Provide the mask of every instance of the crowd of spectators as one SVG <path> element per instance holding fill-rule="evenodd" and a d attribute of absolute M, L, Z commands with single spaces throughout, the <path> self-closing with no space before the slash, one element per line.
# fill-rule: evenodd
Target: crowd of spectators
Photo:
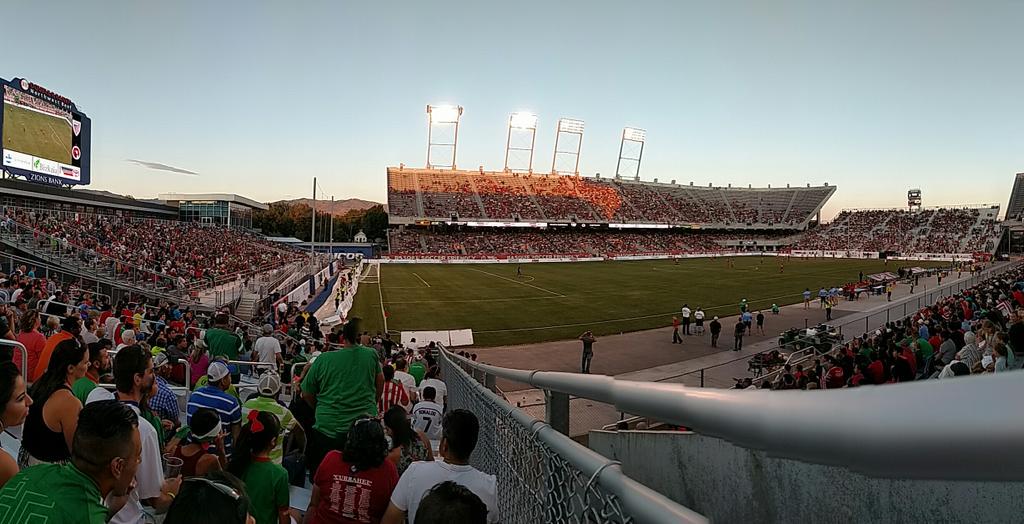
<path fill-rule="evenodd" d="M 1024 265 L 922 308 L 903 319 L 889 322 L 882 328 L 855 338 L 810 363 L 785 366 L 773 380 L 764 380 L 760 387 L 768 389 L 827 389 L 876 385 L 932 379 L 948 379 L 959 376 L 1012 371 L 1024 368 Z M 740 387 L 756 387 L 745 383 Z"/>
<path fill-rule="evenodd" d="M 540 230 L 516 228 L 482 228 L 444 231 L 406 228 L 392 230 L 389 235 L 391 256 L 433 255 L 450 256 L 503 256 L 507 255 L 584 256 L 711 254 L 729 251 L 722 243 L 727 240 L 740 240 L 759 241 L 765 238 L 746 235 L 725 233 L 677 232 L 654 230 L 627 231 L 574 228 Z"/>
<path fill-rule="evenodd" d="M 785 224 L 796 225 L 808 219 L 831 194 L 831 188 L 780 188 L 776 189 L 708 188 L 583 177 L 576 175 L 550 175 L 432 170 L 388 170 L 389 212 L 402 217 L 420 217 L 416 202 L 417 195 L 423 203 L 422 215 L 441 219 L 455 213 L 464 219 L 479 218 L 497 220 L 571 220 L 604 222 L 754 224 L 768 225 Z"/>
<path fill-rule="evenodd" d="M 23 341 L 29 354 L 29 369 L 21 369 L 21 351 L 0 344 L 0 394 L 5 404 L 0 416 L 5 429 L 23 426 L 17 458 L 0 451 L 0 522 L 137 523 L 157 518 L 168 524 L 220 522 L 228 523 L 439 522 L 439 517 L 474 523 L 496 522 L 496 479 L 469 466 L 481 425 L 472 412 L 447 407 L 447 388 L 439 371 L 435 344 L 396 343 L 387 335 L 359 332 L 357 319 L 324 333 L 302 305 L 288 304 L 270 313 L 259 339 L 230 323 L 227 313 L 204 316 L 168 303 L 108 304 L 83 292 L 77 300 L 60 293 L 48 298 L 69 300 L 52 308 L 37 299 L 31 309 L 22 295 L 35 297 L 49 285 L 24 266 L 0 278 L 0 339 Z M 295 509 L 290 486 L 310 486 L 310 503 Z M 183 413 L 177 395 L 192 389 Z M 39 319 L 55 319 L 45 329 Z M 259 368 L 246 362 L 267 362 Z"/>
<path fill-rule="evenodd" d="M 74 252 L 81 257 L 104 258 L 115 261 L 120 271 L 127 272 L 140 269 L 180 288 L 209 285 L 282 266 L 301 259 L 305 254 L 278 246 L 258 236 L 236 229 L 185 222 L 144 219 L 129 219 L 80 213 L 70 218 L 43 210 L 6 207 L 3 228 L 13 231 L 15 223 L 30 229 L 38 245 Z"/>
<path fill-rule="evenodd" d="M 908 253 L 966 253 L 993 248 L 993 236 L 997 231 L 994 219 L 984 218 L 978 209 L 939 208 L 916 212 L 905 210 L 871 210 L 843 211 L 830 223 L 806 232 L 792 247 L 796 249 L 819 250 L 844 250 Z"/>
<path fill-rule="evenodd" d="M 43 100 L 14 89 L 9 86 L 4 86 L 4 101 L 23 106 L 27 106 L 35 109 L 47 114 L 64 119 L 70 126 L 72 121 L 72 116 L 70 111 L 63 109 Z"/>

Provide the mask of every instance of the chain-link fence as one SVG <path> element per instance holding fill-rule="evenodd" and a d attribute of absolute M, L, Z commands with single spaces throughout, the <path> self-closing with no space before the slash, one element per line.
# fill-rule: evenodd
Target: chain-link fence
<path fill-rule="evenodd" d="M 706 522 L 705 518 L 624 476 L 618 464 L 576 443 L 547 424 L 531 417 L 479 383 L 462 368 L 463 362 L 443 350 L 440 360 L 448 390 L 448 409 L 467 409 L 478 417 L 480 424 L 479 439 L 470 463 L 477 469 L 496 476 L 498 509 L 501 523 L 510 523 L 673 522 Z M 485 383 L 494 383 L 484 378 Z"/>

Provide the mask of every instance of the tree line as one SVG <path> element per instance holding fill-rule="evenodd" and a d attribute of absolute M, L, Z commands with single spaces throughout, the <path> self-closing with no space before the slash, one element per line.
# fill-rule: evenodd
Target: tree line
<path fill-rule="evenodd" d="M 285 202 L 276 202 L 269 205 L 269 210 L 255 210 L 253 217 L 253 227 L 268 236 L 294 237 L 304 241 L 310 241 L 312 209 L 309 205 Z M 365 234 L 369 242 L 384 241 L 388 224 L 388 216 L 382 205 L 378 205 L 362 210 L 351 210 L 342 215 L 335 215 L 333 222 L 333 241 L 338 242 L 350 242 L 361 229 Z M 316 242 L 328 242 L 331 238 L 329 228 L 331 214 L 317 210 Z"/>

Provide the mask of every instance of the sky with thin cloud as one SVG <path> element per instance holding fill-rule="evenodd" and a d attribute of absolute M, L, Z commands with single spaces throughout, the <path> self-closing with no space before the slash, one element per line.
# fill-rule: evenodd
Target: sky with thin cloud
<path fill-rule="evenodd" d="M 684 183 L 763 187 L 830 183 L 839 188 L 826 210 L 826 218 L 842 208 L 903 206 L 908 188 L 921 188 L 925 205 L 1006 203 L 1014 173 L 1024 170 L 1024 75 L 1023 2 L 887 1 L 585 2 L 294 2 L 202 2 L 40 1 L 5 4 L 0 78 L 24 77 L 74 100 L 93 120 L 92 187 L 146 198 L 165 192 L 230 192 L 265 201 L 309 194 L 316 175 L 325 197 L 386 200 L 386 166 L 426 164 L 426 104 L 456 103 L 464 106 L 457 161 L 459 168 L 499 170 L 504 166 L 508 113 L 523 110 L 539 115 L 533 169 L 550 170 L 558 117 L 585 120 L 580 169 L 583 175 L 614 175 L 622 127 L 635 126 L 648 131 L 640 178 Z"/>

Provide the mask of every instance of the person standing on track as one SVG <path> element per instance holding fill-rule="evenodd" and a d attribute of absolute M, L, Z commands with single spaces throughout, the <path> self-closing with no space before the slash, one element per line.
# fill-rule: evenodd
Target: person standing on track
<path fill-rule="evenodd" d="M 581 365 L 581 373 L 588 374 L 590 373 L 590 366 L 593 355 L 593 345 L 596 339 L 592 333 L 593 332 L 588 330 L 579 337 L 583 344 L 583 349 Z"/>
<path fill-rule="evenodd" d="M 672 316 L 673 337 L 672 342 L 674 344 L 678 343 L 682 344 L 682 339 L 679 332 L 680 322 L 678 316 Z"/>
<path fill-rule="evenodd" d="M 683 334 L 690 335 L 690 323 L 691 311 L 687 304 L 684 304 L 681 311 Z"/>
<path fill-rule="evenodd" d="M 718 317 L 714 316 L 709 326 L 710 330 L 711 338 L 711 347 L 717 347 L 717 343 L 722 327 Z"/>
<path fill-rule="evenodd" d="M 698 335 L 703 335 L 704 331 L 703 323 L 705 315 L 702 309 L 698 306 L 696 310 L 693 315 L 695 320 L 695 330 Z"/>
<path fill-rule="evenodd" d="M 809 307 L 811 295 L 809 288 L 805 288 L 805 291 L 803 292 L 804 308 L 805 309 L 809 309 Z"/>
<path fill-rule="evenodd" d="M 764 323 L 765 317 L 762 311 L 758 311 L 756 317 L 755 316 L 757 329 L 758 333 L 763 336 L 765 334 L 764 329 Z"/>
<path fill-rule="evenodd" d="M 748 325 L 739 319 L 734 327 L 734 351 L 740 351 L 742 347 L 743 336 L 748 328 Z"/>

